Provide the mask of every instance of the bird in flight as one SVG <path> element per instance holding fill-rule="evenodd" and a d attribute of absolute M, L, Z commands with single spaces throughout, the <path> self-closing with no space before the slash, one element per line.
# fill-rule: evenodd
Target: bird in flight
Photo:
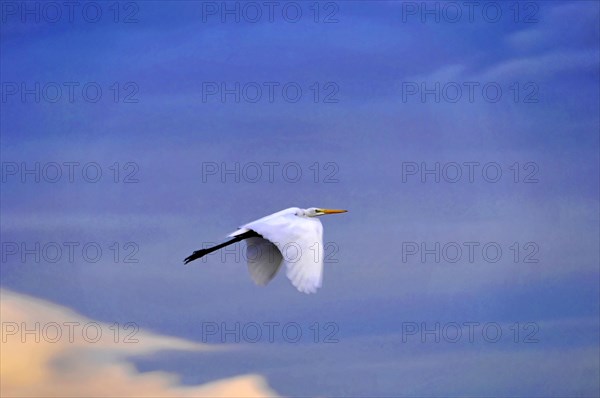
<path fill-rule="evenodd" d="M 246 240 L 246 254 L 248 267 L 252 280 L 259 285 L 265 285 L 272 280 L 283 263 L 286 265 L 286 274 L 290 281 L 302 293 L 314 293 L 322 284 L 323 260 L 323 226 L 317 217 L 328 214 L 344 213 L 348 210 L 325 209 L 312 207 L 307 209 L 292 207 L 248 223 L 229 235 L 232 239 L 221 244 L 208 248 L 195 251 L 184 260 L 185 264 L 239 241 Z"/>

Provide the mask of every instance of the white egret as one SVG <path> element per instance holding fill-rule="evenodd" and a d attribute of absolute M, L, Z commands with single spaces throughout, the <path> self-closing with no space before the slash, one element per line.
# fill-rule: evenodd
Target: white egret
<path fill-rule="evenodd" d="M 322 285 L 323 261 L 323 228 L 318 216 L 329 214 L 344 213 L 348 210 L 342 210 L 315 208 L 304 209 L 292 207 L 243 225 L 237 230 L 229 235 L 233 239 L 210 248 L 195 251 L 183 261 L 186 264 L 224 247 L 243 240 L 247 240 L 247 263 L 251 277 L 256 284 L 265 285 L 272 280 L 283 263 L 286 265 L 286 274 L 292 283 L 300 292 L 313 293 Z"/>

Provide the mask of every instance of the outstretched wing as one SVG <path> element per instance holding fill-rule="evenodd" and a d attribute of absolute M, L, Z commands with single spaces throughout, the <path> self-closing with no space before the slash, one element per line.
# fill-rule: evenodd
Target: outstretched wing
<path fill-rule="evenodd" d="M 257 237 L 246 239 L 246 253 L 248 269 L 252 279 L 258 285 L 265 285 L 272 280 L 281 266 L 283 257 L 277 247 L 270 242 L 269 240 Z"/>
<path fill-rule="evenodd" d="M 280 212 L 268 217 L 246 224 L 234 234 L 249 230 L 255 231 L 278 248 L 286 267 L 286 275 L 298 290 L 305 293 L 314 293 L 322 284 L 323 260 L 323 245 L 322 241 L 323 231 L 321 222 L 316 218 L 297 217 L 293 212 Z"/>

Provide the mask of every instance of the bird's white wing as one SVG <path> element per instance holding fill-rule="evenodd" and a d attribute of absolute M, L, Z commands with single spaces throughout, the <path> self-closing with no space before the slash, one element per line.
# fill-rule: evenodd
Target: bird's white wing
<path fill-rule="evenodd" d="M 269 241 L 265 239 L 256 237 L 246 239 L 247 248 L 246 249 L 247 265 L 252 279 L 257 285 L 265 285 L 274 278 L 282 263 L 283 258 L 278 248 Z"/>
<path fill-rule="evenodd" d="M 243 226 L 237 231 L 229 236 L 234 236 L 249 230 L 253 230 L 275 245 L 279 249 L 287 270 L 286 275 L 298 290 L 305 293 L 314 293 L 322 284 L 323 260 L 323 230 L 321 222 L 316 218 L 297 217 L 290 209 L 283 211 L 247 224 Z"/>
<path fill-rule="evenodd" d="M 286 222 L 284 218 L 289 215 L 294 215 L 297 208 L 290 208 L 283 210 L 264 217 L 246 224 L 240 227 L 235 231 L 228 235 L 228 237 L 235 237 L 248 231 L 252 229 L 251 225 L 255 226 L 258 225 L 271 225 L 274 227 L 281 224 Z"/>

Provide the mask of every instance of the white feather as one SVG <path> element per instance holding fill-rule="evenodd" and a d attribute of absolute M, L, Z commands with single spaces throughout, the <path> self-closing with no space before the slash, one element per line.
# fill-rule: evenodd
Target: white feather
<path fill-rule="evenodd" d="M 278 248 L 280 258 L 278 264 L 276 260 L 277 256 L 269 256 L 262 258 L 250 260 L 253 255 L 248 252 L 248 266 L 252 279 L 259 284 L 266 284 L 274 277 L 282 262 L 286 265 L 286 275 L 298 290 L 305 293 L 314 293 L 322 286 L 323 263 L 323 228 L 321 222 L 315 217 L 307 217 L 297 214 L 303 210 L 297 208 L 289 208 L 244 225 L 228 236 L 233 237 L 245 232 L 252 230 L 263 236 L 263 240 L 267 240 Z M 247 244 L 248 251 L 253 243 L 258 248 L 267 250 L 268 246 L 258 238 L 250 238 Z M 275 257 L 275 259 L 266 257 Z"/>
<path fill-rule="evenodd" d="M 248 269 L 252 279 L 256 284 L 264 286 L 274 278 L 282 263 L 282 256 L 277 247 L 267 240 L 259 237 L 255 237 L 246 239 L 246 253 Z"/>

